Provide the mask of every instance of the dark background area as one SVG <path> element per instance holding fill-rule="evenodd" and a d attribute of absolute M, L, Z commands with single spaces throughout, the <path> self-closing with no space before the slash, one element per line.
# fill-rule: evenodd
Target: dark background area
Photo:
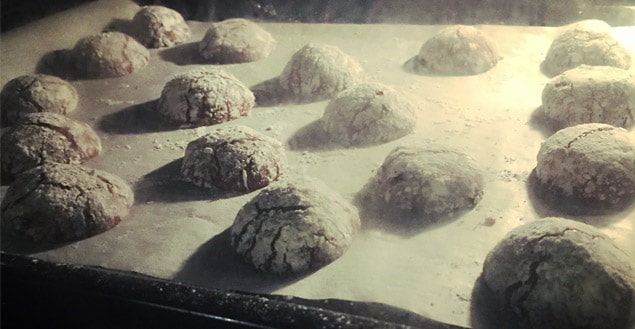
<path fill-rule="evenodd" d="M 592 18 L 602 19 L 613 25 L 635 25 L 635 8 L 626 10 L 624 6 L 635 6 L 635 0 L 388 0 L 136 0 L 141 5 L 157 4 L 177 9 L 187 20 L 216 21 L 234 17 L 242 17 L 258 20 L 303 22 L 390 23 L 435 24 L 502 24 L 525 25 L 560 25 L 583 19 Z M 1 28 L 3 32 L 55 13 L 93 0 L 4 0 L 0 2 L 1 10 Z"/>

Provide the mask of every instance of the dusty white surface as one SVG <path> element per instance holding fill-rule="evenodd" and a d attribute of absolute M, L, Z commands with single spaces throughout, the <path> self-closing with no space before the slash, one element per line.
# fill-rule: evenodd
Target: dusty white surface
<path fill-rule="evenodd" d="M 541 103 L 541 92 L 548 79 L 539 69 L 553 38 L 555 28 L 499 26 L 478 26 L 498 43 L 503 58 L 492 70 L 479 75 L 463 77 L 439 77 L 418 75 L 401 68 L 403 64 L 417 54 L 422 44 L 443 26 L 261 23 L 279 42 L 270 57 L 255 62 L 222 66 L 250 87 L 278 76 L 293 53 L 309 42 L 331 44 L 357 59 L 373 80 L 396 87 L 422 104 L 414 134 L 389 143 L 366 148 L 318 150 L 302 138 L 308 126 L 321 117 L 327 101 L 253 108 L 251 115 L 223 125 L 242 124 L 288 143 L 291 139 L 306 148 L 287 148 L 290 172 L 317 177 L 351 201 L 396 145 L 421 145 L 447 146 L 472 156 L 484 173 L 485 195 L 476 208 L 449 222 L 429 227 L 399 227 L 380 223 L 375 219 L 362 217 L 362 232 L 343 257 L 315 273 L 295 279 L 279 279 L 253 271 L 230 251 L 228 230 L 239 208 L 256 194 L 219 197 L 176 180 L 173 161 L 182 158 L 186 144 L 214 127 L 187 129 L 158 129 L 147 116 L 163 87 L 175 74 L 206 66 L 197 57 L 196 41 L 200 40 L 211 23 L 189 22 L 193 37 L 183 45 L 152 51 L 148 66 L 133 74 L 119 78 L 71 81 L 80 96 L 78 108 L 70 117 L 91 123 L 103 140 L 103 153 L 86 164 L 119 175 L 135 186 L 137 201 L 128 218 L 115 228 L 101 235 L 51 250 L 35 252 L 35 257 L 60 262 L 97 265 L 138 272 L 211 287 L 293 295 L 309 298 L 340 298 L 387 303 L 454 324 L 468 325 L 471 292 L 487 253 L 507 231 L 523 223 L 558 213 L 532 198 L 525 181 L 535 165 L 540 143 L 550 134 L 531 118 Z M 56 15 L 1 35 L 2 86 L 13 77 L 33 72 L 39 59 L 51 51 L 71 48 L 80 37 L 98 32 L 114 18 L 131 19 L 138 8 L 132 1 L 102 0 Z M 635 258 L 635 209 L 601 219 L 576 217 L 598 223 L 600 229 Z M 614 28 L 615 35 L 632 54 L 635 50 L 635 27 Z M 4 242 L 3 250 L 13 249 Z"/>

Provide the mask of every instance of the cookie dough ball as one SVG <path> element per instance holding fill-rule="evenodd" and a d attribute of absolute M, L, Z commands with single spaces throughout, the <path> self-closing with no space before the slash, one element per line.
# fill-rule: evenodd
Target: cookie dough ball
<path fill-rule="evenodd" d="M 235 18 L 212 24 L 202 40 L 199 44 L 199 52 L 204 58 L 217 63 L 240 63 L 256 61 L 268 57 L 275 47 L 276 42 L 270 33 L 266 31 L 257 24 L 242 18 Z"/>
<path fill-rule="evenodd" d="M 356 209 L 323 184 L 315 180 L 303 179 L 296 181 L 277 184 L 266 188 L 240 209 L 231 228 L 231 245 L 236 252 L 257 269 L 266 272 L 278 274 L 294 274 L 318 269 L 336 260 L 346 252 L 360 228 L 360 220 Z"/>
<path fill-rule="evenodd" d="M 280 75 L 280 82 L 283 89 L 298 99 L 304 101 L 327 99 L 348 88 L 362 81 L 363 77 L 363 70 L 361 66 L 355 59 L 344 53 L 339 48 L 330 45 L 308 44 L 294 54 Z"/>
<path fill-rule="evenodd" d="M 635 197 L 635 142 L 625 129 L 598 123 L 592 123 L 573 126 L 560 130 L 546 140 L 542 145 L 537 156 L 537 165 L 535 169 L 535 178 L 540 197 L 551 204 L 571 212 L 600 212 L 620 209 L 631 203 Z"/>
<path fill-rule="evenodd" d="M 329 102 L 321 120 L 325 131 L 331 139 L 345 145 L 353 145 L 357 146 L 383 143 L 400 138 L 412 132 L 414 128 L 416 120 L 417 107 L 404 95 L 392 88 L 378 83 L 363 83 L 355 86 L 342 92 Z"/>
<path fill-rule="evenodd" d="M 584 123 L 605 123 L 620 127 L 628 128 L 634 126 L 635 108 L 635 77 L 625 70 L 608 66 L 592 66 L 582 65 L 567 71 L 554 78 L 545 85 L 542 95 L 542 108 L 545 115 L 556 122 L 562 127 L 566 127 Z"/>
<path fill-rule="evenodd" d="M 78 75 L 85 78 L 103 78 L 123 76 L 137 71 L 146 66 L 149 60 L 149 52 L 145 47 L 128 35 L 118 32 L 107 32 L 97 35 L 89 36 L 79 40 L 71 52 L 71 62 Z"/>
<path fill-rule="evenodd" d="M 448 150 L 429 149 L 410 147 L 398 147 L 389 154 L 382 165 L 366 187 L 366 191 L 372 205 L 388 213 L 403 215 L 432 215 L 432 219 L 437 215 L 447 214 L 461 209 L 472 208 L 480 201 L 483 195 L 483 185 L 481 173 L 477 170 L 471 158 L 464 154 Z"/>
<path fill-rule="evenodd" d="M 610 26 L 604 22 L 596 20 L 587 20 L 570 25 L 565 27 L 553 41 L 542 64 L 543 72 L 549 76 L 554 76 L 583 64 L 595 66 L 611 66 L 623 69 L 628 69 L 631 64 L 631 57 L 627 50 L 615 39 L 611 32 Z"/>
<path fill-rule="evenodd" d="M 447 75 L 473 75 L 485 72 L 495 66 L 501 57 L 496 46 L 495 42 L 482 32 L 471 26 L 456 25 L 445 28 L 440 31 L 424 43 L 416 59 L 419 64 L 432 73 Z"/>
<path fill-rule="evenodd" d="M 3 174 L 11 176 L 22 172 L 46 162 L 54 162 L 70 164 L 80 164 L 98 155 L 101 151 L 101 144 L 100 139 L 93 129 L 85 123 L 74 120 L 60 114 L 44 112 L 40 113 L 33 113 L 26 116 L 3 134 L 0 142 L 2 151 L 0 155 Z"/>
<path fill-rule="evenodd" d="M 145 6 L 137 12 L 133 18 L 132 24 L 135 38 L 142 44 L 149 48 L 153 48 L 168 47 L 183 43 L 190 37 L 191 33 L 190 29 L 179 12 L 169 8 L 161 6 Z"/>
<path fill-rule="evenodd" d="M 78 94 L 74 87 L 66 81 L 54 76 L 39 74 L 21 76 L 11 80 L 5 85 L 0 94 L 0 108 L 2 112 L 2 125 L 9 125 L 14 123 L 27 114 L 41 112 L 47 112 L 65 114 L 74 111 L 78 102 Z"/>
<path fill-rule="evenodd" d="M 494 248 L 488 255 L 483 266 L 483 278 L 485 283 L 492 291 L 501 304 L 507 306 L 527 328 L 553 329 L 558 328 L 619 328 L 626 329 L 635 303 L 635 266 L 633 259 L 615 245 L 611 239 L 593 227 L 579 222 L 558 218 L 545 218 L 518 227 L 509 232 Z"/>
<path fill-rule="evenodd" d="M 31 240 L 35 242 L 46 241 L 53 243 L 58 243 L 86 238 L 111 229 L 126 217 L 134 200 L 133 192 L 127 183 L 120 178 L 109 173 L 76 165 L 53 163 L 47 163 L 20 174 L 8 189 L 1 205 L 2 215 L 2 228 L 25 240 Z"/>
<path fill-rule="evenodd" d="M 186 150 L 181 169 L 182 175 L 197 186 L 208 187 L 216 187 L 224 190 L 242 192 L 253 191 L 268 185 L 279 178 L 286 163 L 286 157 L 284 149 L 280 142 L 245 126 L 235 126 L 219 128 L 208 134 L 189 143 Z"/>
<path fill-rule="evenodd" d="M 251 90 L 230 73 L 220 69 L 211 71 L 197 70 L 178 75 L 168 82 L 163 88 L 158 105 L 158 111 L 170 121 L 179 124 L 184 124 L 197 126 L 212 125 L 236 119 L 242 116 L 247 116 L 255 103 L 255 98 Z"/>

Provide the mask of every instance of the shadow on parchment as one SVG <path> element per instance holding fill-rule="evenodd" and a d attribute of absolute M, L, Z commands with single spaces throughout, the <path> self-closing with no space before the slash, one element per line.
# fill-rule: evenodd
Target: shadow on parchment
<path fill-rule="evenodd" d="M 225 191 L 215 188 L 206 188 L 197 186 L 192 183 L 185 180 L 180 171 L 183 158 L 179 158 L 168 163 L 145 175 L 134 185 L 135 197 L 135 203 L 159 202 L 174 203 L 188 201 L 214 201 L 239 196 L 246 193 L 229 191 Z"/>
<path fill-rule="evenodd" d="M 544 138 L 548 138 L 556 132 L 565 126 L 561 123 L 548 117 L 544 112 L 542 106 L 540 106 L 534 110 L 531 115 L 528 123 L 531 128 L 541 133 Z"/>
<path fill-rule="evenodd" d="M 68 49 L 62 49 L 60 50 L 54 50 L 43 55 L 36 64 L 35 73 L 55 76 L 62 79 L 71 81 L 74 80 L 80 80 L 81 78 L 71 64 L 71 56 L 72 50 Z"/>
<path fill-rule="evenodd" d="M 324 151 L 342 148 L 342 146 L 333 142 L 325 132 L 322 127 L 322 123 L 320 120 L 316 120 L 300 128 L 291 136 L 287 142 L 289 149 L 294 151 L 313 150 L 320 150 Z"/>
<path fill-rule="evenodd" d="M 108 23 L 103 29 L 102 32 L 120 32 L 134 37 L 136 34 L 134 27 L 133 21 L 129 19 L 125 19 L 115 18 Z"/>
<path fill-rule="evenodd" d="M 213 64 L 208 60 L 203 57 L 199 52 L 198 46 L 199 42 L 192 42 L 188 43 L 185 43 L 164 49 L 159 52 L 159 56 L 164 60 L 175 64 L 180 66 L 191 65 L 196 65 Z"/>
<path fill-rule="evenodd" d="M 635 210 L 635 199 L 625 200 L 624 204 L 614 205 L 602 205 L 596 202 L 584 202 L 574 197 L 565 197 L 562 193 L 542 187 L 538 180 L 534 167 L 527 180 L 527 186 L 529 202 L 540 218 L 551 217 L 561 217 L 575 220 L 587 224 L 598 227 L 608 226 L 623 220 L 623 217 L 618 216 L 623 213 L 627 213 Z"/>
<path fill-rule="evenodd" d="M 270 293 L 302 279 L 312 273 L 310 272 L 302 275 L 286 276 L 275 275 L 257 271 L 244 261 L 232 248 L 230 242 L 231 232 L 228 228 L 199 247 L 191 257 L 187 259 L 182 267 L 173 279 L 185 283 L 226 290 L 238 290 L 256 293 Z"/>
<path fill-rule="evenodd" d="M 60 243 L 52 243 L 44 241 L 38 242 L 34 242 L 14 235 L 6 229 L 2 229 L 0 232 L 0 249 L 5 252 L 14 254 L 27 255 L 56 249 L 73 243 L 77 241 L 71 241 Z"/>
<path fill-rule="evenodd" d="M 152 100 L 147 102 L 131 106 L 114 113 L 103 116 L 99 122 L 100 129 L 111 134 L 138 134 L 169 131 L 176 130 L 181 128 L 177 125 L 166 121 L 157 110 L 158 100 Z"/>

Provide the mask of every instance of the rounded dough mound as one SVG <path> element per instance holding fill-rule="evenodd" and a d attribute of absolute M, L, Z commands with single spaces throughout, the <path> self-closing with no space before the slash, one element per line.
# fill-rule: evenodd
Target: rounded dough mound
<path fill-rule="evenodd" d="M 416 59 L 418 63 L 433 73 L 449 75 L 472 75 L 486 72 L 496 65 L 501 56 L 499 54 L 495 42 L 482 32 L 471 26 L 456 25 L 445 28 L 440 31 L 424 43 Z"/>
<path fill-rule="evenodd" d="M 499 301 L 518 317 L 520 322 L 530 328 L 586 328 L 590 329 L 611 328 L 628 328 L 629 316 L 635 302 L 635 265 L 632 259 L 615 245 L 611 239 L 592 226 L 570 220 L 558 218 L 546 218 L 531 222 L 510 231 L 494 248 L 488 255 L 483 266 L 483 279 Z"/>
<path fill-rule="evenodd" d="M 360 220 L 356 209 L 323 184 L 315 180 L 304 179 L 296 181 L 277 184 L 266 188 L 240 209 L 231 228 L 231 244 L 235 251 L 258 270 L 278 274 L 294 274 L 318 269 L 336 260 L 346 252 L 360 228 Z"/>
<path fill-rule="evenodd" d="M 0 142 L 2 151 L 0 155 L 1 160 L 2 172 L 11 176 L 27 170 L 46 162 L 53 162 L 69 164 L 80 164 L 100 154 L 102 148 L 100 139 L 93 129 L 85 123 L 74 120 L 60 114 L 43 112 L 30 114 L 26 116 L 3 134 Z"/>
<path fill-rule="evenodd" d="M 212 24 L 202 40 L 199 44 L 199 53 L 206 59 L 219 63 L 240 63 L 256 61 L 268 57 L 275 47 L 276 42 L 272 35 L 255 23 L 242 18 L 235 18 Z"/>
<path fill-rule="evenodd" d="M 416 122 L 417 110 L 415 105 L 404 95 L 392 88 L 378 83 L 366 83 L 357 85 L 338 94 L 327 106 L 321 119 L 325 132 L 335 141 L 348 145 L 369 145 L 383 143 L 400 138 L 412 132 Z"/>
<path fill-rule="evenodd" d="M 135 37 L 140 43 L 149 48 L 153 48 L 168 47 L 183 43 L 190 37 L 191 31 L 180 13 L 172 9 L 161 6 L 143 6 L 135 15 L 132 22 L 134 34 Z"/>
<path fill-rule="evenodd" d="M 371 204 L 384 212 L 399 215 L 440 215 L 475 206 L 483 196 L 483 186 L 482 177 L 470 157 L 464 154 L 447 150 L 438 150 L 410 147 L 397 147 L 386 158 L 376 174 L 365 188 L 366 193 L 370 198 Z"/>
<path fill-rule="evenodd" d="M 547 139 L 542 145 L 537 156 L 537 164 L 535 171 L 537 188 L 542 199 L 565 210 L 575 212 L 581 210 L 585 212 L 621 209 L 631 203 L 635 197 L 635 142 L 625 129 L 599 123 L 591 123 L 578 125 L 562 129 Z"/>
<path fill-rule="evenodd" d="M 355 59 L 344 53 L 339 48 L 330 45 L 308 44 L 295 53 L 285 67 L 280 76 L 281 87 L 299 100 L 309 101 L 329 98 L 363 80 L 363 70 L 361 66 Z"/>
<path fill-rule="evenodd" d="M 212 125 L 236 119 L 242 116 L 247 116 L 255 103 L 255 97 L 248 87 L 231 74 L 221 69 L 211 71 L 197 70 L 178 75 L 164 85 L 158 105 L 158 111 L 171 121 L 175 123 L 201 126 L 202 125 Z"/>
<path fill-rule="evenodd" d="M 22 238 L 36 242 L 43 241 L 58 243 L 86 238 L 111 229 L 126 217 L 134 200 L 133 192 L 125 181 L 110 173 L 81 166 L 55 163 L 47 163 L 20 174 L 8 189 L 2 203 L 2 228 Z"/>
<path fill-rule="evenodd" d="M 545 85 L 542 95 L 542 108 L 545 115 L 558 123 L 561 127 L 566 127 L 584 123 L 605 123 L 620 127 L 628 128 L 634 125 L 635 109 L 635 77 L 625 70 L 608 66 L 592 66 L 582 65 L 567 71 L 554 78 Z"/>
<path fill-rule="evenodd" d="M 78 94 L 74 87 L 66 81 L 54 76 L 39 74 L 32 74 L 18 77 L 11 80 L 4 86 L 0 95 L 1 103 L 0 108 L 2 112 L 2 125 L 8 125 L 13 124 L 26 115 L 31 113 L 46 112 L 65 114 L 74 111 L 78 102 Z"/>
<path fill-rule="evenodd" d="M 595 66 L 611 66 L 624 69 L 628 69 L 631 64 L 631 57 L 627 50 L 617 41 L 611 33 L 611 29 L 609 25 L 602 21 L 596 20 L 586 20 L 564 27 L 553 41 L 542 64 L 543 72 L 549 76 L 554 76 L 583 64 Z"/>
<path fill-rule="evenodd" d="M 106 32 L 101 34 L 86 37 L 79 40 L 71 52 L 71 62 L 76 70 L 78 75 L 85 78 L 103 78 L 123 76 L 137 71 L 146 66 L 150 57 L 149 52 L 145 47 L 128 35 L 118 32 Z"/>
<path fill-rule="evenodd" d="M 224 190 L 244 192 L 253 191 L 268 185 L 279 178 L 286 163 L 286 157 L 284 149 L 280 142 L 245 126 L 235 126 L 219 128 L 208 134 L 189 143 L 186 149 L 181 169 L 182 175 L 197 186 L 208 187 L 214 186 Z"/>

